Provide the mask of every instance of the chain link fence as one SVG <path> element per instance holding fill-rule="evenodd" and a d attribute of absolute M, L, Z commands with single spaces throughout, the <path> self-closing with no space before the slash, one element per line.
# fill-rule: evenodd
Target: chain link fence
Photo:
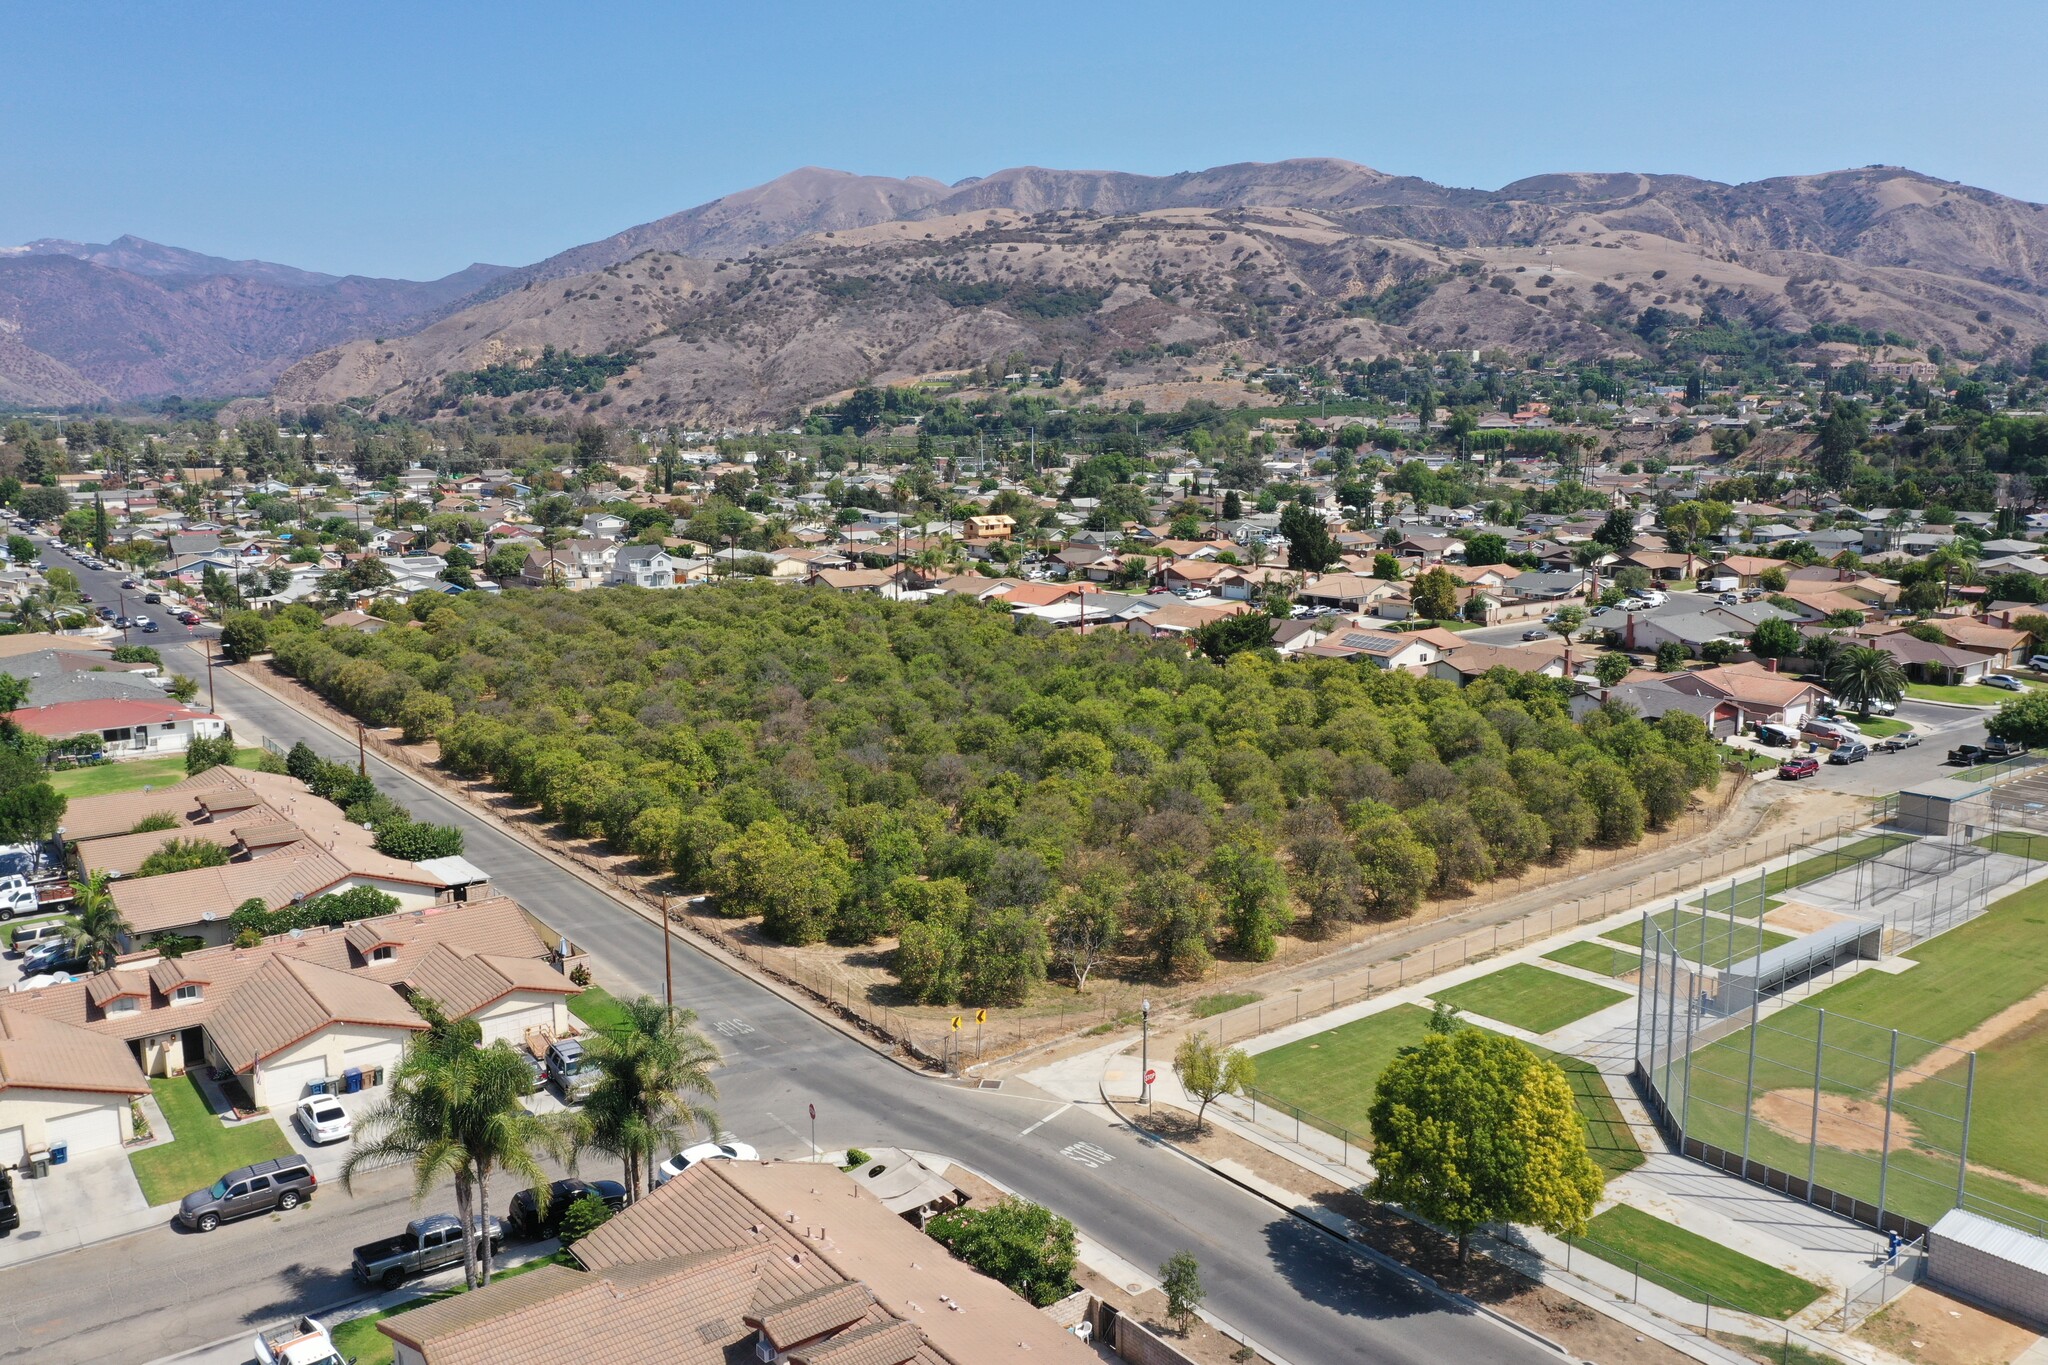
<path fill-rule="evenodd" d="M 1941 832 L 1914 834 L 1895 828 L 1846 829 L 1828 846 L 1643 918 L 1634 1075 L 1654 1117 L 1685 1154 L 1874 1227 L 1917 1238 L 1949 1208 L 1963 1207 L 2038 1234 L 2048 1230 L 2036 1201 L 2013 1182 L 1970 1168 L 1969 1145 L 1977 1056 L 1946 1043 L 1794 999 L 1880 958 L 1879 972 L 1902 950 L 1974 918 L 2048 856 L 2048 838 L 2035 829 L 2048 805 L 2002 796 L 1975 801 Z M 1793 899 L 1810 932 L 1794 940 L 1768 930 L 1763 916 Z M 1862 1013 L 1881 1012 L 1886 993 L 1877 986 L 1856 996 Z"/>

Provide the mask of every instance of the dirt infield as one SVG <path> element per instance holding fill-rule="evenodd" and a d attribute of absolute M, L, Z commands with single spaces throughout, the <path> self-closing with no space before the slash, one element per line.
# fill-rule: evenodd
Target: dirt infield
<path fill-rule="evenodd" d="M 1880 1103 L 1824 1092 L 1820 1096 L 1819 1142 L 1827 1146 L 1850 1152 L 1877 1153 L 1882 1151 L 1885 1128 L 1885 1106 Z M 1813 1133 L 1813 1092 L 1801 1089 L 1780 1089 L 1760 1095 L 1753 1106 L 1757 1118 L 1776 1131 L 1803 1142 Z M 1911 1121 L 1895 1111 L 1890 1122 L 1894 1148 L 1911 1146 L 1917 1138 Z"/>
<path fill-rule="evenodd" d="M 1850 917 L 1801 902 L 1788 900 L 1764 915 L 1764 922 L 1768 927 L 1798 934 L 1810 934 L 1846 920 Z"/>

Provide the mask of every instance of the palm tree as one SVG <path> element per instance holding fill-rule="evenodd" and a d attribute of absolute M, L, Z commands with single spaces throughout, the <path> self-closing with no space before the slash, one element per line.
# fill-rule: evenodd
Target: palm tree
<path fill-rule="evenodd" d="M 116 906 L 111 895 L 108 873 L 100 870 L 83 881 L 71 881 L 72 911 L 66 923 L 76 937 L 95 971 L 111 970 L 126 938 L 132 931 L 132 927 Z"/>
<path fill-rule="evenodd" d="M 1872 704 L 1880 700 L 1895 704 L 1904 696 L 1907 678 L 1897 659 L 1886 651 L 1872 647 L 1852 645 L 1841 648 L 1828 668 L 1827 681 L 1837 698 L 1853 705 L 1860 715 L 1867 718 Z"/>
<path fill-rule="evenodd" d="M 443 1177 L 455 1180 L 458 1218 L 465 1230 L 465 1277 L 471 1289 L 490 1282 L 493 1252 L 488 1236 L 491 1175 L 501 1169 L 525 1182 L 534 1193 L 538 1210 L 545 1212 L 549 1181 L 540 1157 L 574 1160 L 574 1140 L 565 1116 L 545 1119 L 528 1112 L 520 1101 L 530 1092 L 530 1071 L 504 1041 L 480 1047 L 481 1031 L 475 1020 L 448 1020 L 428 998 L 415 996 L 412 1003 L 430 1026 L 409 1045 L 393 1076 L 387 1098 L 358 1119 L 356 1144 L 342 1171 L 344 1186 L 353 1192 L 353 1177 L 361 1170 L 405 1160 L 413 1165 L 415 1206 Z"/>
<path fill-rule="evenodd" d="M 658 1154 L 677 1145 L 683 1135 L 696 1130 L 715 1136 L 718 1129 L 716 1114 L 704 1103 L 718 1094 L 710 1073 L 720 1060 L 719 1049 L 694 1029 L 695 1011 L 669 1007 L 645 995 L 623 1003 L 626 1025 L 593 1040 L 589 1050 L 601 1076 L 585 1103 L 579 1125 L 579 1143 L 622 1160 L 629 1200 L 651 1186 Z"/>
<path fill-rule="evenodd" d="M 1591 578 L 1586 600 L 1591 604 L 1597 604 L 1601 596 L 1601 570 L 1603 562 L 1610 552 L 1607 547 L 1597 542 L 1588 542 L 1575 548 L 1572 555 L 1573 565 L 1590 572 Z"/>

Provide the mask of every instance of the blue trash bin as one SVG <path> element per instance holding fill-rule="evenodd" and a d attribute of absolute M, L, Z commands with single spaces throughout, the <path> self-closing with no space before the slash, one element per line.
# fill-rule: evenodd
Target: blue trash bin
<path fill-rule="evenodd" d="M 68 1159 L 68 1142 L 60 1141 L 51 1144 L 49 1151 L 50 1164 L 55 1165 L 67 1164 Z"/>
<path fill-rule="evenodd" d="M 325 1095 L 328 1091 L 328 1082 L 326 1078 L 316 1078 L 308 1083 L 308 1090 L 310 1095 Z"/>
<path fill-rule="evenodd" d="M 363 1076 L 361 1068 L 357 1067 L 350 1067 L 345 1070 L 343 1078 L 344 1084 L 344 1093 L 354 1094 L 362 1090 Z"/>

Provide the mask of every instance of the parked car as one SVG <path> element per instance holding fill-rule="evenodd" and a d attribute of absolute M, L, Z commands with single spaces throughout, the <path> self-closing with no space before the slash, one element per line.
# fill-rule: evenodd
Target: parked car
<path fill-rule="evenodd" d="M 255 1339 L 254 1356 L 257 1365 L 345 1365 L 323 1323 L 311 1317 L 302 1317 L 295 1323 L 281 1328 L 260 1330 Z"/>
<path fill-rule="evenodd" d="M 1756 738 L 1759 743 L 1768 747 L 1796 747 L 1800 741 L 1798 732 L 1788 727 L 1769 724 L 1759 724 L 1756 729 Z"/>
<path fill-rule="evenodd" d="M 565 1102 L 573 1104 L 581 1103 L 600 1080 L 600 1074 L 580 1042 L 572 1039 L 562 1039 L 550 1044 L 545 1061 L 548 1077 L 556 1086 Z"/>
<path fill-rule="evenodd" d="M 1848 740 L 1840 744 L 1830 753 L 1828 761 L 1833 764 L 1848 764 L 1862 761 L 1870 755 L 1870 749 L 1868 745 L 1859 740 Z"/>
<path fill-rule="evenodd" d="M 46 973 L 66 973 L 80 970 L 87 965 L 87 956 L 78 942 L 67 935 L 45 940 L 23 954 L 21 972 L 22 979 Z"/>
<path fill-rule="evenodd" d="M 1524 632 L 1521 637 L 1524 641 L 1532 641 L 1545 639 L 1550 635 L 1549 631 L 1538 628 L 1533 628 Z"/>
<path fill-rule="evenodd" d="M 18 954 L 25 954 L 39 945 L 67 936 L 67 926 L 60 920 L 49 920 L 15 927 L 9 945 Z"/>
<path fill-rule="evenodd" d="M 133 622 L 125 614 L 116 616 L 113 623 L 117 628 L 125 630 L 129 628 Z"/>
<path fill-rule="evenodd" d="M 162 598 L 160 593 L 152 591 L 144 594 L 143 600 L 145 604 L 149 604 L 153 605 L 162 603 Z"/>
<path fill-rule="evenodd" d="M 155 633 L 159 631 L 159 624 L 153 619 L 145 617 L 139 619 L 137 623 L 140 629 L 145 633 Z"/>
<path fill-rule="evenodd" d="M 348 1140 L 352 1135 L 352 1119 L 335 1097 L 323 1094 L 307 1096 L 299 1101 L 295 1113 L 300 1128 L 309 1142 L 319 1145 Z"/>
<path fill-rule="evenodd" d="M 211 1232 L 224 1221 L 272 1211 L 289 1211 L 312 1197 L 318 1181 L 305 1156 L 297 1155 L 271 1159 L 232 1170 L 209 1187 L 186 1195 L 175 1218 L 182 1226 L 201 1232 Z"/>
<path fill-rule="evenodd" d="M 12 1172 L 0 1166 L 0 1238 L 5 1236 L 20 1226 L 19 1208 L 15 1198 Z"/>
<path fill-rule="evenodd" d="M 39 908 L 40 900 L 38 893 L 25 876 L 18 873 L 0 874 L 0 919 L 11 919 L 24 914 L 31 914 Z"/>
<path fill-rule="evenodd" d="M 1985 685 L 2006 690 L 2018 692 L 2026 690 L 2025 685 L 2017 678 L 2008 674 L 1998 673 L 1987 675 L 1983 680 Z"/>
<path fill-rule="evenodd" d="M 545 1213 L 536 1212 L 536 1199 L 532 1189 L 521 1189 L 512 1197 L 505 1223 L 510 1236 L 523 1240 L 536 1240 L 557 1236 L 563 1216 L 570 1204 L 586 1196 L 599 1197 L 613 1213 L 623 1208 L 626 1201 L 625 1187 L 617 1181 L 601 1180 L 588 1182 L 578 1179 L 560 1179 L 550 1185 Z"/>
<path fill-rule="evenodd" d="M 1918 746 L 1922 740 L 1916 732 L 1908 731 L 1879 740 L 1875 747 L 1882 752 L 1898 752 L 1904 749 Z"/>
<path fill-rule="evenodd" d="M 757 1151 L 749 1145 L 735 1141 L 727 1140 L 697 1144 L 678 1153 L 662 1163 L 657 1170 L 653 1183 L 657 1187 L 681 1174 L 690 1167 L 702 1161 L 722 1159 L 748 1161 L 756 1161 L 760 1159 Z"/>
<path fill-rule="evenodd" d="M 529 1093 L 536 1093 L 545 1089 L 548 1077 L 545 1066 L 541 1060 L 524 1048 L 519 1048 L 514 1051 L 528 1069 L 530 1074 Z"/>
<path fill-rule="evenodd" d="M 464 1255 L 461 1222 L 453 1215 L 436 1213 L 412 1220 L 400 1234 L 356 1247 L 352 1261 L 354 1277 L 364 1284 L 393 1288 L 410 1277 L 462 1262 Z M 489 1219 L 488 1236 L 493 1250 L 502 1246 L 505 1236 L 504 1225 L 496 1218 Z"/>
<path fill-rule="evenodd" d="M 1972 744 L 1959 745 L 1950 750 L 1947 757 L 1949 763 L 1967 766 L 2021 756 L 2027 752 L 2026 746 L 1993 737 L 1986 740 L 1982 745 Z"/>
<path fill-rule="evenodd" d="M 1778 774 L 1781 780 L 1795 780 L 1812 777 L 1819 773 L 1821 764 L 1815 759 L 1807 755 L 1786 759 L 1779 765 Z"/>

